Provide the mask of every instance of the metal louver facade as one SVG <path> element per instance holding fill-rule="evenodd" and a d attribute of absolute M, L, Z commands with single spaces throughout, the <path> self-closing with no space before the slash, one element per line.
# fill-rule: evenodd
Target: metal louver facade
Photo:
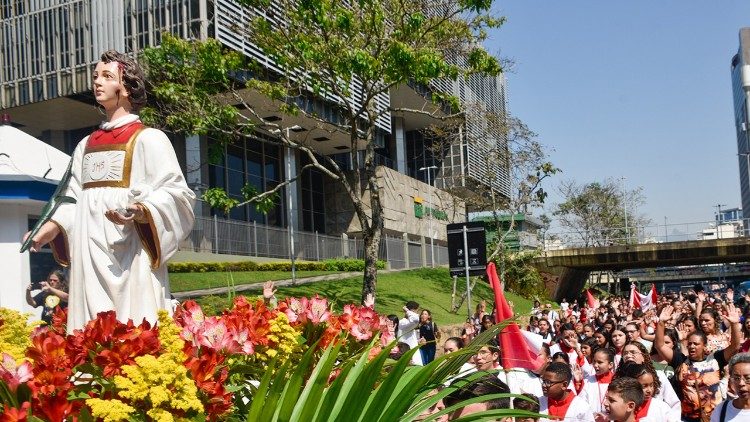
<path fill-rule="evenodd" d="M 81 93 L 90 90 L 91 69 L 101 52 L 110 49 L 129 52 L 136 52 L 146 47 L 158 45 L 162 32 L 168 31 L 185 38 L 206 38 L 209 24 L 207 20 L 207 6 L 205 1 L 167 0 L 5 0 L 0 8 L 0 108 L 8 108 Z"/>

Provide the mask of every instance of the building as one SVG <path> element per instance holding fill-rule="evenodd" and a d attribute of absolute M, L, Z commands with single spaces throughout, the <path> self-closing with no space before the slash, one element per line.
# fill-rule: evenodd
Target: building
<path fill-rule="evenodd" d="M 715 219 L 716 223 L 721 224 L 729 222 L 733 222 L 737 221 L 741 222 L 743 219 L 743 213 L 741 208 L 735 208 L 726 209 L 722 209 L 715 215 Z"/>
<path fill-rule="evenodd" d="M 745 232 L 743 221 L 742 208 L 737 208 L 723 209 L 719 208 L 719 210 L 715 215 L 715 222 L 710 224 L 699 233 L 698 240 L 710 240 L 743 237 Z"/>
<path fill-rule="evenodd" d="M 16 127 L 69 154 L 80 140 L 93 130 L 101 119 L 90 91 L 91 73 L 100 53 L 110 48 L 135 54 L 148 47 L 157 46 L 164 31 L 183 38 L 200 39 L 215 38 L 224 45 L 271 66 L 258 48 L 248 42 L 234 29 L 255 12 L 228 0 L 166 0 L 155 2 L 140 0 L 13 0 L 0 6 L 0 109 L 9 114 Z M 385 211 L 384 245 L 380 255 L 394 266 L 423 265 L 432 259 L 424 246 L 435 243 L 435 263 L 447 263 L 446 224 L 466 220 L 465 201 L 445 190 L 456 185 L 471 190 L 480 183 L 497 190 L 501 195 L 509 195 L 508 169 L 498 163 L 492 179 L 480 173 L 482 151 L 506 141 L 488 136 L 476 145 L 460 140 L 440 156 L 431 154 L 421 130 L 430 123 L 413 115 L 386 116 L 377 122 L 379 175 Z M 316 171 L 307 168 L 291 187 L 291 195 L 281 194 L 275 207 L 263 215 L 250 206 L 233 209 L 226 220 L 199 202 L 196 206 L 196 227 L 181 248 L 186 250 L 284 258 L 289 256 L 288 229 L 294 229 L 296 257 L 306 259 L 319 259 L 336 256 L 361 256 L 362 249 L 357 218 L 339 186 Z M 242 186 L 250 184 L 262 191 L 295 174 L 306 164 L 305 158 L 272 142 L 275 134 L 261 131 L 225 148 L 221 162 L 205 166 L 211 140 L 203 136 L 170 136 L 189 185 L 199 194 L 208 187 L 223 187 L 231 195 L 239 196 Z M 467 82 L 441 81 L 430 87 L 404 85 L 377 99 L 381 106 L 423 100 L 430 90 L 442 89 L 457 94 L 464 101 L 479 101 L 489 110 L 505 111 L 505 78 L 472 76 Z M 321 152 L 346 165 L 349 154 L 347 141 L 321 138 L 327 148 Z M 334 119 L 330 100 L 310 97 L 309 102 L 324 117 Z M 467 131 L 477 131 L 481 122 L 467 122 Z M 303 132 L 308 121 L 295 122 Z"/>
<path fill-rule="evenodd" d="M 739 46 L 738 53 L 731 59 L 731 75 L 735 125 L 736 129 L 741 198 L 745 231 L 750 230 L 748 223 L 750 216 L 750 26 L 739 30 Z"/>

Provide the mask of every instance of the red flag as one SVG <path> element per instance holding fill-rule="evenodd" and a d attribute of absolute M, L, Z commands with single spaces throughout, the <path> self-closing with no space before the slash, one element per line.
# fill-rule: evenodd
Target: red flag
<path fill-rule="evenodd" d="M 537 369 L 536 356 L 529 350 L 526 340 L 517 324 L 513 321 L 503 329 L 499 336 L 501 351 L 501 364 L 505 369 L 516 368 L 523 368 L 531 370 Z M 486 270 L 491 285 L 494 292 L 495 300 L 495 322 L 497 323 L 513 317 L 512 313 L 500 285 L 500 281 L 494 263 L 489 263 Z"/>
<path fill-rule="evenodd" d="M 595 298 L 590 289 L 587 289 L 586 293 L 587 295 L 587 303 L 589 308 L 597 308 L 599 307 L 599 303 L 598 299 Z"/>
<path fill-rule="evenodd" d="M 644 295 L 639 293 L 636 289 L 635 283 L 631 284 L 630 306 L 634 308 L 639 308 L 644 311 L 656 306 L 658 297 L 655 285 L 652 284 L 651 290 L 648 294 Z"/>

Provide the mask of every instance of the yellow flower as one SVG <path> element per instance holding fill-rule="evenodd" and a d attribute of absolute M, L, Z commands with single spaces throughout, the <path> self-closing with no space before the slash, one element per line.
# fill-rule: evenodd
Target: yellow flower
<path fill-rule="evenodd" d="M 26 323 L 31 315 L 30 313 L 21 313 L 17 311 L 5 308 L 0 308 L 0 351 L 10 355 L 19 363 L 24 359 L 26 349 L 31 346 L 31 335 L 36 326 L 41 325 L 41 320 L 30 324 Z"/>
<path fill-rule="evenodd" d="M 114 382 L 120 397 L 129 400 L 140 409 L 146 410 L 147 415 L 156 421 L 173 421 L 171 410 L 193 411 L 199 413 L 203 411 L 203 406 L 198 397 L 198 390 L 194 382 L 189 378 L 187 370 L 183 364 L 185 357 L 183 351 L 184 341 L 179 337 L 180 329 L 169 316 L 166 311 L 159 311 L 159 338 L 163 352 L 161 356 L 146 355 L 135 358 L 135 365 L 127 365 L 122 368 L 122 376 L 116 376 Z"/>
<path fill-rule="evenodd" d="M 91 408 L 92 416 L 96 418 L 102 418 L 106 422 L 112 422 L 127 421 L 135 409 L 119 400 L 115 399 L 109 400 L 104 400 L 96 398 L 86 399 L 86 404 Z"/>
<path fill-rule="evenodd" d="M 298 332 L 292 327 L 289 324 L 287 316 L 282 312 L 278 312 L 275 318 L 269 320 L 269 332 L 267 336 L 269 343 L 268 347 L 263 350 L 256 350 L 257 357 L 262 361 L 273 358 L 280 354 L 279 360 L 283 361 L 293 354 L 298 345 Z"/>
<path fill-rule="evenodd" d="M 181 329 L 177 326 L 169 315 L 166 310 L 160 310 L 158 313 L 159 338 L 161 346 L 165 353 L 170 353 L 181 356 L 184 359 L 183 351 L 184 343 L 180 336 Z"/>

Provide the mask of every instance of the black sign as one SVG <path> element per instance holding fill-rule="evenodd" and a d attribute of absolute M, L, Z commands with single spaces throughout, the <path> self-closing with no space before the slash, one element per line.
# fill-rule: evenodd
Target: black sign
<path fill-rule="evenodd" d="M 449 254 L 449 264 L 451 275 L 464 275 L 467 263 L 468 263 L 470 275 L 484 275 L 486 268 L 486 239 L 484 222 L 467 222 L 447 225 L 447 235 Z M 466 245 L 464 245 L 464 227 L 466 227 Z"/>

